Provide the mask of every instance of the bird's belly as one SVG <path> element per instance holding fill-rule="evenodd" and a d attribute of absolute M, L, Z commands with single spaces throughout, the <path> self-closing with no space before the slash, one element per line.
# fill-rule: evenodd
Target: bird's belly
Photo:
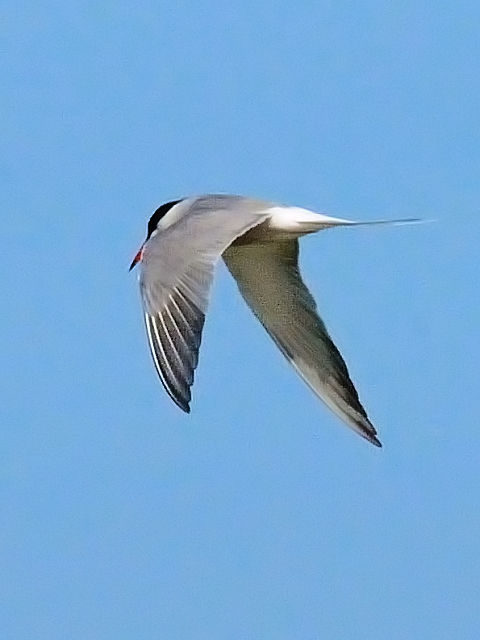
<path fill-rule="evenodd" d="M 236 239 L 233 244 L 238 245 L 261 243 L 275 241 L 292 240 L 304 235 L 320 230 L 323 227 L 319 223 L 319 216 L 304 209 L 293 207 L 273 207 L 269 218 L 260 224 L 254 227 Z"/>

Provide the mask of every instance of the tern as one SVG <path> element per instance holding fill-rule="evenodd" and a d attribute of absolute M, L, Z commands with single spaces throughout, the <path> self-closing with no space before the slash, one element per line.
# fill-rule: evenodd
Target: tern
<path fill-rule="evenodd" d="M 381 447 L 376 431 L 360 401 L 344 360 L 318 314 L 315 301 L 302 279 L 299 268 L 299 237 L 334 227 L 379 224 L 404 224 L 418 221 L 413 219 L 358 222 L 329 216 L 300 207 L 279 205 L 275 203 L 237 195 L 209 194 L 167 202 L 155 210 L 148 223 L 147 237 L 132 262 L 130 270 L 139 262 L 141 266 L 139 280 L 146 329 L 150 350 L 157 372 L 168 394 L 183 411 L 190 413 L 191 390 L 197 365 L 203 327 L 216 264 L 221 257 L 236 281 L 240 293 L 287 360 L 316 395 L 349 426 L 372 444 Z"/>

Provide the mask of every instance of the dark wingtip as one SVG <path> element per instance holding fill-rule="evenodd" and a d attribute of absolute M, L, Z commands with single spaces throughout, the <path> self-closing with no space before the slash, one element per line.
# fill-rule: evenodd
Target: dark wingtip
<path fill-rule="evenodd" d="M 174 401 L 181 410 L 188 414 L 192 411 L 189 405 L 188 401 L 174 397 L 173 396 Z"/>
<path fill-rule="evenodd" d="M 370 421 L 365 412 L 366 423 L 358 425 L 361 429 L 360 435 L 370 442 L 370 443 L 379 448 L 382 448 L 382 444 L 378 438 L 376 429 Z"/>
<path fill-rule="evenodd" d="M 382 448 L 382 444 L 378 438 L 377 436 L 377 432 L 374 428 L 369 421 L 369 424 L 371 428 L 367 431 L 368 430 L 363 430 L 361 434 L 366 440 L 375 446 L 379 448 Z"/>

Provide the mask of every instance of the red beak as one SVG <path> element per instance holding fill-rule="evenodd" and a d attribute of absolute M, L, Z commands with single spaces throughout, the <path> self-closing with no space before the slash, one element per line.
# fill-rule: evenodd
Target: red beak
<path fill-rule="evenodd" d="M 129 268 L 129 271 L 131 271 L 142 258 L 143 252 L 143 244 L 142 246 L 135 256 Z"/>

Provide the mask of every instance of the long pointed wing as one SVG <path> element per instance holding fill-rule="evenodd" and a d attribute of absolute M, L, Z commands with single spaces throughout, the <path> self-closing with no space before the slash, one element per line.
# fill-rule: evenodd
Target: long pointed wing
<path fill-rule="evenodd" d="M 244 245 L 235 244 L 228 248 L 223 255 L 226 265 L 236 280 L 240 291 L 246 301 L 287 359 L 316 394 L 341 418 L 362 436 L 377 446 L 382 446 L 376 436 L 376 432 L 359 400 L 357 392 L 350 378 L 345 362 L 330 337 L 323 322 L 317 314 L 315 301 L 302 280 L 298 266 L 299 240 L 289 240 L 278 242 Z"/>
<path fill-rule="evenodd" d="M 140 285 L 149 345 L 158 374 L 166 390 L 179 407 L 188 412 L 195 369 L 197 365 L 202 332 L 216 262 L 224 250 L 235 238 L 267 218 L 266 204 L 234 196 L 206 196 L 180 202 L 171 210 L 175 217 L 174 223 L 151 237 L 145 245 L 143 252 Z"/>

